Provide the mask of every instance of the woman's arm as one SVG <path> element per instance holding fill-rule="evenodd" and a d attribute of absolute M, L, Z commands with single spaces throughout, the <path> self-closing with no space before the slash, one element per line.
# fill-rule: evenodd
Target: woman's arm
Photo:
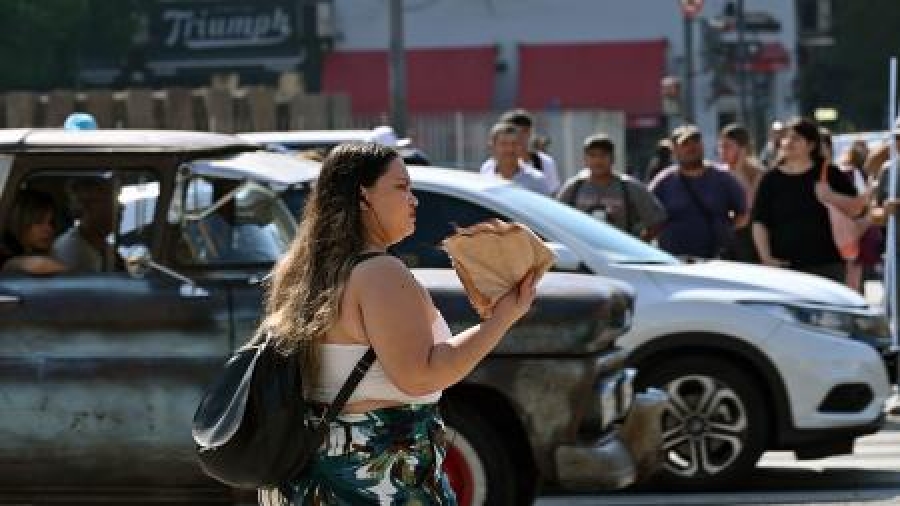
<path fill-rule="evenodd" d="M 368 262 L 354 271 L 351 280 L 357 289 L 359 306 L 365 331 L 387 375 L 401 391 L 409 395 L 420 396 L 449 387 L 464 378 L 496 345 L 514 323 L 528 311 L 535 295 L 535 280 L 530 274 L 496 304 L 491 318 L 441 343 L 435 343 L 432 333 L 432 310 L 411 272 L 397 258 L 383 257 Z"/>
<path fill-rule="evenodd" d="M 22 255 L 11 258 L 3 265 L 3 271 L 23 272 L 28 274 L 43 275 L 56 274 L 66 270 L 66 266 L 53 257 L 45 255 Z"/>
<path fill-rule="evenodd" d="M 850 176 L 855 174 L 845 172 L 837 166 L 829 165 L 827 169 L 827 182 L 819 181 L 815 187 L 815 193 L 820 202 L 830 204 L 838 208 L 845 214 L 852 217 L 857 217 L 863 214 L 869 202 L 870 196 L 868 190 L 860 192 Z"/>
<path fill-rule="evenodd" d="M 752 227 L 752 234 L 754 243 L 761 262 L 765 265 L 779 267 L 785 267 L 789 265 L 789 262 L 773 257 L 771 252 L 768 229 L 766 226 L 759 222 L 753 222 Z"/>
<path fill-rule="evenodd" d="M 861 195 L 854 196 L 844 195 L 833 191 L 825 182 L 820 182 L 816 184 L 816 194 L 820 201 L 826 203 L 833 205 L 849 216 L 856 217 L 860 215 L 864 212 L 870 198 L 868 192 Z"/>

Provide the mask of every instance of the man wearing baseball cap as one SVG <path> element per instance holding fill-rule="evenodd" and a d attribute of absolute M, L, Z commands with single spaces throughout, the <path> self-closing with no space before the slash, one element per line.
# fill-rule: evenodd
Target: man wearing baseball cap
<path fill-rule="evenodd" d="M 651 182 L 649 187 L 665 209 L 667 218 L 659 230 L 658 243 L 661 248 L 675 255 L 699 258 L 727 258 L 734 239 L 734 229 L 747 224 L 748 218 L 746 197 L 740 182 L 724 167 L 717 166 L 704 159 L 704 152 L 701 132 L 695 125 L 687 124 L 675 128 L 670 136 L 676 163 L 660 172 Z"/>
<path fill-rule="evenodd" d="M 367 139 L 369 141 L 396 149 L 405 163 L 415 165 L 430 165 L 430 161 L 422 151 L 412 146 L 410 138 L 399 138 L 394 130 L 391 126 L 382 125 L 373 129 Z"/>

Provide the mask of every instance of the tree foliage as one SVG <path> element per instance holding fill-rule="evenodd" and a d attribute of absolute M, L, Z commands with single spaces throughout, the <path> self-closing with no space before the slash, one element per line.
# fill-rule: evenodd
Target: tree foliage
<path fill-rule="evenodd" d="M 884 129 L 887 123 L 888 79 L 889 58 L 893 56 L 900 57 L 900 3 L 896 0 L 879 0 L 851 1 L 836 0 L 832 2 L 835 44 L 814 57 L 801 77 L 809 108 L 835 105 L 841 116 L 840 130 L 871 130 Z"/>
<path fill-rule="evenodd" d="M 120 61 L 126 55 L 130 45 L 134 24 L 133 10 L 136 2 L 127 0 L 106 1 L 102 0 L 0 0 L 3 11 L 0 21 L 0 61 L 4 70 L 0 73 L 0 89 L 23 89 L 78 88 L 78 71 L 88 62 L 103 59 L 114 62 Z"/>

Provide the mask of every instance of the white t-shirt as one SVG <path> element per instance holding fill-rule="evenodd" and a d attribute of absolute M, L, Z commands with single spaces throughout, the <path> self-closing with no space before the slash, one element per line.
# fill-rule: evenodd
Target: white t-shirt
<path fill-rule="evenodd" d="M 552 195 L 553 193 L 549 188 L 545 174 L 539 171 L 532 166 L 520 160 L 518 160 L 519 169 L 510 180 L 529 190 L 545 195 Z M 491 158 L 482 165 L 481 174 L 496 177 L 503 177 L 496 172 L 496 162 Z"/>
<path fill-rule="evenodd" d="M 520 160 L 520 164 L 526 164 L 534 170 L 542 173 L 545 179 L 549 194 L 555 194 L 560 186 L 560 181 L 557 166 L 554 159 L 545 153 L 537 150 L 537 155 L 541 162 L 541 170 L 535 168 L 530 164 L 524 161 Z M 484 174 L 494 174 L 496 167 L 496 162 L 493 158 L 489 158 L 481 166 L 480 172 Z"/>
<path fill-rule="evenodd" d="M 101 272 L 103 269 L 103 256 L 82 236 L 76 223 L 55 240 L 53 246 L 53 255 L 63 263 L 70 272 Z"/>

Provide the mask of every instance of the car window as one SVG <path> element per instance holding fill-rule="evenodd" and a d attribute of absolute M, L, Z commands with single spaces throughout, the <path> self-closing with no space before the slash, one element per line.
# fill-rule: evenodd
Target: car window
<path fill-rule="evenodd" d="M 391 248 L 391 252 L 403 259 L 411 267 L 437 268 L 450 266 L 450 259 L 440 246 L 442 240 L 455 232 L 455 227 L 466 227 L 493 218 L 505 219 L 504 217 L 481 206 L 453 197 L 422 190 L 414 190 L 419 203 L 416 213 L 416 229 L 413 235 Z"/>
<path fill-rule="evenodd" d="M 295 232 L 293 219 L 285 206 L 273 191 L 256 183 L 220 178 L 194 177 L 188 181 L 183 198 L 183 215 L 180 221 L 180 237 L 175 254 L 176 262 L 182 265 L 205 266 L 219 266 L 241 264 L 269 264 L 277 260 L 286 250 Z"/>
<path fill-rule="evenodd" d="M 301 219 L 303 210 L 312 188 L 312 184 L 308 183 L 291 186 L 282 193 L 282 199 L 285 204 L 292 215 L 296 218 L 298 223 Z"/>
<path fill-rule="evenodd" d="M 526 222 L 539 220 L 550 228 L 565 231 L 582 241 L 598 254 L 603 256 L 609 263 L 642 263 L 675 264 L 679 262 L 675 257 L 591 216 L 583 212 L 555 200 L 512 185 L 504 185 L 489 190 L 497 193 L 497 199 L 508 204 L 520 214 L 532 218 Z"/>
<path fill-rule="evenodd" d="M 12 203 L 3 219 L 2 248 L 2 272 L 17 274 L 70 274 L 121 271 L 123 266 L 116 253 L 118 247 L 139 244 L 152 247 L 155 237 L 154 218 L 159 192 L 159 179 L 151 170 L 108 170 L 71 172 L 64 170 L 48 169 L 33 172 L 19 184 Z"/>
<path fill-rule="evenodd" d="M 440 248 L 441 241 L 454 232 L 454 226 L 464 227 L 493 218 L 503 217 L 480 206 L 456 198 L 421 190 L 413 190 L 419 203 L 416 213 L 416 230 L 411 236 L 390 248 L 391 253 L 403 259 L 409 267 L 441 268 L 450 266 L 449 256 Z M 301 216 L 303 207 L 311 190 L 308 185 L 289 189 L 283 194 L 283 198 L 297 217 Z"/>
<path fill-rule="evenodd" d="M 120 208 L 117 245 L 124 246 L 144 245 L 149 247 L 152 243 L 153 224 L 160 191 L 160 182 L 147 174 L 136 174 L 125 179 L 118 193 L 118 204 Z"/>

